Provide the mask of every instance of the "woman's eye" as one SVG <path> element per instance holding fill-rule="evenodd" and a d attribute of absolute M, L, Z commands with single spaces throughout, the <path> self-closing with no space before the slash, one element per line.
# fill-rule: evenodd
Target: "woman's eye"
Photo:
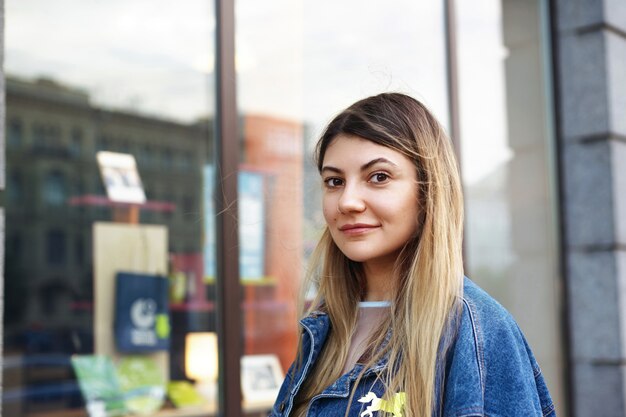
<path fill-rule="evenodd" d="M 343 181 L 339 178 L 331 177 L 333 178 L 328 178 L 324 180 L 325 185 L 330 188 L 334 188 L 342 185 L 343 183 Z"/>
<path fill-rule="evenodd" d="M 376 173 L 371 176 L 370 181 L 374 183 L 382 183 L 386 182 L 389 178 L 389 176 L 387 174 L 383 173 Z"/>

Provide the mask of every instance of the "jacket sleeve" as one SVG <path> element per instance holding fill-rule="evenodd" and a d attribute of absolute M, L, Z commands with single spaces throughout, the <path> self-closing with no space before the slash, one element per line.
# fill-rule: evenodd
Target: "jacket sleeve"
<path fill-rule="evenodd" d="M 443 403 L 443 416 L 450 417 L 555 417 L 554 407 L 539 367 L 521 331 L 511 316 L 503 307 L 481 290 L 477 297 L 465 298 L 456 341 L 448 356 Z"/>

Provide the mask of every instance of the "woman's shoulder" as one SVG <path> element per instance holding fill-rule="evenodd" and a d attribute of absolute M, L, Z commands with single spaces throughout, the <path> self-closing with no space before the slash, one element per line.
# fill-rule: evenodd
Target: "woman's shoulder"
<path fill-rule="evenodd" d="M 458 331 L 457 343 L 470 343 L 472 347 L 466 346 L 475 352 L 480 365 L 484 365 L 485 358 L 490 357 L 492 361 L 496 357 L 512 355 L 519 356 L 530 356 L 529 364 L 537 368 L 536 363 L 522 332 L 511 314 L 497 301 L 470 279 L 465 276 L 464 281 L 463 306 Z"/>
<path fill-rule="evenodd" d="M 551 416 L 554 410 L 538 364 L 520 329 L 512 316 L 505 308 L 466 276 L 464 282 L 463 307 L 458 325 L 456 340 L 449 354 L 446 394 L 447 400 L 446 408 L 462 406 L 472 409 L 479 409 L 483 412 L 511 416 Z"/>
<path fill-rule="evenodd" d="M 463 294 L 463 299 L 464 309 L 468 313 L 484 320 L 488 320 L 496 325 L 511 325 L 516 323 L 508 311 L 497 301 L 468 277 L 464 277 Z"/>

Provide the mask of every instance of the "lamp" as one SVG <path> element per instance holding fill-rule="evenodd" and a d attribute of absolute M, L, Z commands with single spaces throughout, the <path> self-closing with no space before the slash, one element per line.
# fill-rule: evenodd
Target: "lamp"
<path fill-rule="evenodd" d="M 185 370 L 187 377 L 196 381 L 196 390 L 211 403 L 216 403 L 216 386 L 218 375 L 218 360 L 217 337 L 216 333 L 210 332 L 187 333 L 185 342 L 186 346 L 185 357 Z"/>

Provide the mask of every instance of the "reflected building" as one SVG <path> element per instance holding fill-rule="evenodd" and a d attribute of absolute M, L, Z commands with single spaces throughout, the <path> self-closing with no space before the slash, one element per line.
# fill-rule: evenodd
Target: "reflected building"
<path fill-rule="evenodd" d="M 125 111 L 106 109 L 93 104 L 87 92 L 48 79 L 28 80 L 8 76 L 6 81 L 7 125 L 7 192 L 4 196 L 6 213 L 6 258 L 4 347 L 6 357 L 13 355 L 89 353 L 93 351 L 93 334 L 92 223 L 111 220 L 112 205 L 106 198 L 95 155 L 103 150 L 134 154 L 149 203 L 141 209 L 142 222 L 164 224 L 169 228 L 169 252 L 176 254 L 200 253 L 203 245 L 201 197 L 198 192 L 202 184 L 202 165 L 210 156 L 209 144 L 212 140 L 212 120 L 200 120 L 196 123 L 186 124 Z M 5 392 L 14 383 L 5 374 Z"/>
<path fill-rule="evenodd" d="M 5 195 L 6 219 L 5 358 L 25 358 L 56 354 L 65 365 L 71 354 L 94 352 L 94 302 L 92 228 L 94 222 L 111 221 L 114 207 L 106 196 L 96 159 L 97 151 L 112 151 L 135 155 L 148 202 L 141 206 L 141 223 L 167 225 L 171 270 L 186 276 L 182 296 L 171 301 L 172 341 L 170 351 L 170 374 L 173 379 L 184 379 L 184 335 L 190 331 L 214 331 L 214 292 L 212 280 L 205 281 L 202 256 L 205 240 L 203 224 L 211 214 L 203 204 L 202 190 L 210 179 L 204 177 L 205 164 L 211 161 L 212 121 L 207 119 L 187 124 L 123 110 L 106 109 L 91 102 L 89 93 L 50 79 L 28 80 L 9 76 L 7 80 L 7 191 Z M 243 153 L 241 171 L 262 177 L 263 269 L 261 279 L 256 281 L 242 277 L 246 354 L 276 353 L 285 370 L 293 359 L 297 342 L 295 303 L 304 261 L 302 237 L 304 210 L 303 127 L 300 122 L 257 114 L 241 116 Z M 61 366 L 64 374 L 48 380 L 42 373 L 19 372 L 19 367 L 5 370 L 5 391 L 18 390 L 39 384 L 75 381 L 69 367 Z M 60 395 L 58 405 L 48 399 L 39 404 L 5 401 L 5 409 L 16 415 L 41 410 L 76 407 L 77 395 Z"/>
<path fill-rule="evenodd" d="M 502 302 L 509 299 L 508 289 L 502 284 L 507 282 L 507 274 L 512 264 L 515 255 L 511 247 L 512 236 L 511 225 L 510 204 L 507 198 L 506 186 L 509 179 L 509 163 L 505 162 L 476 182 L 466 185 L 465 190 L 466 220 L 465 237 L 473 240 L 471 245 L 467 245 L 465 257 L 467 263 L 471 265 L 473 274 L 480 277 L 483 285 L 489 285 L 491 290 L 490 294 Z"/>

